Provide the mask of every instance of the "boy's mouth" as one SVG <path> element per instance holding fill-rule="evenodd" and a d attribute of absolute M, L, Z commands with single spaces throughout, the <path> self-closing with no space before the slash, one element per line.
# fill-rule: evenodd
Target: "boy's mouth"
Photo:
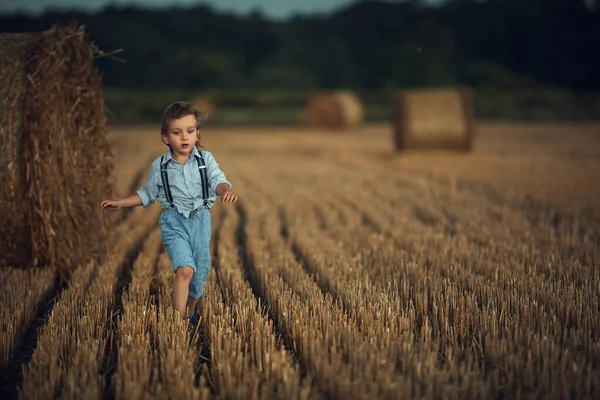
<path fill-rule="evenodd" d="M 189 146 L 189 144 L 182 144 L 182 148 L 188 148 Z"/>

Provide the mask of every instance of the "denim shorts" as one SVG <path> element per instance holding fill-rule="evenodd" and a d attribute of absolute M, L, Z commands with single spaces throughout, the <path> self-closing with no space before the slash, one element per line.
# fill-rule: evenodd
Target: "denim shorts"
<path fill-rule="evenodd" d="M 180 267 L 190 266 L 194 271 L 189 287 L 189 297 L 198 298 L 202 295 L 210 269 L 211 258 L 210 253 L 211 227 L 211 215 L 209 209 L 200 209 L 187 218 L 173 209 L 165 209 L 159 218 L 159 222 L 162 232 L 162 240 L 171 261 L 174 272 Z"/>

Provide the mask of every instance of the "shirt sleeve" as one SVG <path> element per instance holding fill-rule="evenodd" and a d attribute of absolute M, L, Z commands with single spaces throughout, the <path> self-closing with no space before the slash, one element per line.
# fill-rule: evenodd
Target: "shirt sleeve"
<path fill-rule="evenodd" d="M 214 157 L 211 152 L 206 152 L 205 157 L 207 168 L 207 173 L 210 187 L 212 191 L 216 193 L 216 189 L 218 185 L 222 183 L 226 183 L 230 188 L 232 187 L 231 183 L 227 180 L 225 174 L 221 170 L 218 163 Z"/>
<path fill-rule="evenodd" d="M 152 165 L 148 175 L 148 179 L 146 184 L 141 187 L 136 193 L 141 198 L 143 207 L 146 208 L 153 204 L 158 196 L 159 190 L 157 183 L 157 175 L 159 172 L 159 166 L 160 160 L 156 160 Z"/>

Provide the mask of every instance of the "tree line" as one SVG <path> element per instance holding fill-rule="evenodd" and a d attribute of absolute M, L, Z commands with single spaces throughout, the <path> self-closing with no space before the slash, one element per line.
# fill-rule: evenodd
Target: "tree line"
<path fill-rule="evenodd" d="M 450 0 L 439 6 L 430 6 L 419 0 L 391 1 L 360 1 L 330 14 L 317 16 L 295 16 L 283 21 L 270 20 L 258 12 L 240 15 L 216 11 L 205 5 L 156 9 L 110 6 L 95 13 L 48 11 L 38 16 L 14 14 L 0 16 L 0 32 L 22 32 L 46 29 L 55 23 L 66 23 L 73 20 L 85 25 L 90 40 L 105 52 L 124 49 L 113 58 L 105 57 L 96 60 L 106 86 L 130 89 L 206 89 L 223 88 L 266 89 L 349 88 L 375 90 L 457 84 L 466 84 L 478 87 L 511 88 L 555 87 L 576 91 L 598 91 L 600 85 L 600 0 Z"/>

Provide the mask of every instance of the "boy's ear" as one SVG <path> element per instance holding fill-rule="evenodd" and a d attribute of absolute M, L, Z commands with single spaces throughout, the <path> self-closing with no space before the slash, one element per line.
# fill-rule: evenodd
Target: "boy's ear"
<path fill-rule="evenodd" d="M 167 136 L 166 135 L 162 135 L 161 133 L 161 139 L 164 144 L 168 146 L 169 144 L 167 140 Z"/>

